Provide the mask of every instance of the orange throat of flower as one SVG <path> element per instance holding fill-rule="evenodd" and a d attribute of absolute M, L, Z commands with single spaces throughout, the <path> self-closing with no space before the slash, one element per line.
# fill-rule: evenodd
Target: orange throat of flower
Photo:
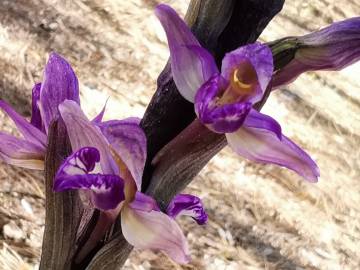
<path fill-rule="evenodd" d="M 255 90 L 258 84 L 258 80 L 256 72 L 254 68 L 250 62 L 247 61 L 242 63 L 236 68 L 232 72 L 229 79 L 230 83 L 228 87 L 224 92 L 221 98 L 217 102 L 219 105 L 235 103 L 241 100 L 245 97 L 251 95 Z"/>

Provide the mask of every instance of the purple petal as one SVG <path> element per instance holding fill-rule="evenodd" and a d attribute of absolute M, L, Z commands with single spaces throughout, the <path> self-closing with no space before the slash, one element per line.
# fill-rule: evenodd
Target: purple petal
<path fill-rule="evenodd" d="M 54 186 L 54 190 L 58 192 L 75 189 L 89 190 L 92 203 L 97 208 L 104 211 L 117 208 L 118 205 L 125 199 L 124 188 L 124 182 L 118 175 L 108 175 L 96 173 L 90 174 L 95 168 L 100 159 L 100 153 L 96 148 L 90 147 L 84 147 L 74 153 L 65 160 L 59 169 L 55 177 Z"/>
<path fill-rule="evenodd" d="M 110 144 L 113 150 L 115 150 L 121 159 L 129 170 L 136 183 L 138 191 L 141 189 L 142 176 L 146 159 L 146 137 L 143 131 L 139 125 L 141 119 L 135 118 L 130 118 L 122 120 L 114 120 L 101 123 L 99 126 L 102 132 Z"/>
<path fill-rule="evenodd" d="M 170 52 L 171 67 L 174 80 L 179 91 L 184 98 L 191 102 L 194 102 L 195 95 L 200 86 L 210 78 L 214 74 L 218 72 L 214 59 L 208 51 L 201 47 L 201 46 L 186 24 L 171 7 L 163 4 L 157 6 L 155 13 L 160 21 L 166 33 Z"/>
<path fill-rule="evenodd" d="M 282 137 L 282 132 L 280 124 L 271 117 L 267 115 L 263 114 L 259 112 L 254 109 L 252 109 L 248 115 L 246 119 L 246 123 L 244 125 L 249 128 L 256 128 L 261 129 L 268 130 L 275 134 L 278 138 L 280 141 Z"/>
<path fill-rule="evenodd" d="M 323 29 L 298 38 L 298 42 L 300 47 L 296 52 L 295 57 L 291 62 L 274 75 L 273 88 L 277 88 L 293 81 L 303 72 L 314 70 L 340 70 L 360 60 L 360 17 L 357 17 L 334 23 Z"/>
<path fill-rule="evenodd" d="M 99 114 L 92 120 L 92 122 L 97 124 L 101 123 L 104 115 L 108 100 L 109 99 L 107 99 L 105 104 L 103 108 Z"/>
<path fill-rule="evenodd" d="M 226 54 L 222 62 L 222 69 L 221 71 L 222 75 L 225 79 L 230 81 L 232 75 L 235 69 L 240 70 L 244 75 L 251 74 L 255 71 L 256 75 L 255 82 L 251 78 L 243 78 L 245 84 L 254 84 L 254 90 L 253 90 L 242 99 L 244 101 L 250 101 L 253 103 L 260 101 L 271 79 L 273 72 L 273 59 L 271 49 L 267 46 L 258 42 L 253 44 L 243 46 L 238 49 Z M 247 82 L 248 79 L 250 79 L 251 81 Z"/>
<path fill-rule="evenodd" d="M 226 134 L 229 145 L 232 149 L 240 155 L 250 160 L 262 163 L 269 163 L 274 164 L 288 168 L 296 172 L 310 182 L 316 182 L 319 176 L 319 170 L 315 162 L 298 146 L 282 134 L 278 124 L 273 119 L 268 116 L 263 115 L 262 119 L 260 118 L 261 114 L 257 112 L 255 116 L 251 111 L 250 116 L 246 119 L 242 127 L 234 133 Z"/>
<path fill-rule="evenodd" d="M 78 150 L 68 157 L 63 163 L 58 170 L 57 176 L 66 175 L 70 175 L 87 174 L 93 171 L 96 165 L 100 160 L 100 152 L 96 148 L 92 147 L 83 147 Z"/>
<path fill-rule="evenodd" d="M 164 252 L 175 261 L 179 263 L 188 263 L 190 258 L 186 239 L 177 223 L 172 218 L 161 212 L 155 210 L 150 212 L 146 210 L 144 211 L 126 206 L 121 210 L 121 225 L 123 234 L 125 238 L 129 243 L 137 248 L 146 249 L 151 249 L 160 250 Z"/>
<path fill-rule="evenodd" d="M 62 57 L 55 53 L 51 53 L 47 64 L 45 68 L 44 77 L 40 92 L 40 110 L 46 132 L 48 131 L 48 128 L 52 120 L 56 119 L 59 116 L 58 107 L 60 103 L 67 99 L 69 100 L 73 100 L 79 104 L 80 104 L 79 93 L 78 81 L 76 76 L 72 68 L 68 62 Z"/>
<path fill-rule="evenodd" d="M 199 225 L 204 225 L 207 221 L 208 217 L 203 207 L 203 205 L 199 197 L 187 194 L 180 194 L 176 196 L 173 199 L 170 203 L 166 211 L 168 215 L 174 218 L 178 216 L 185 215 L 192 217 Z"/>
<path fill-rule="evenodd" d="M 217 102 L 224 86 L 223 85 L 223 80 L 221 75 L 215 75 L 208 80 L 205 84 L 203 84 L 197 93 L 195 100 L 195 110 L 198 117 L 202 123 L 215 132 L 222 133 L 234 132 L 242 125 L 247 115 L 251 108 L 252 104 L 248 102 L 238 102 L 230 104 L 218 105 Z"/>
<path fill-rule="evenodd" d="M 0 159 L 9 164 L 25 168 L 31 169 L 42 170 L 44 169 L 44 165 L 45 149 L 37 145 L 22 139 L 17 138 L 13 136 L 0 132 Z"/>
<path fill-rule="evenodd" d="M 96 174 L 86 174 L 82 175 L 63 175 L 56 178 L 56 183 L 54 187 L 54 191 L 59 192 L 70 190 L 74 190 L 79 189 L 86 190 L 90 191 L 90 195 L 91 201 L 95 208 L 104 211 L 112 210 L 117 208 L 121 202 L 125 200 L 124 187 L 124 181 L 118 175 Z"/>
<path fill-rule="evenodd" d="M 240 128 L 244 121 L 247 115 L 251 109 L 251 103 L 237 103 L 233 104 L 227 104 L 217 108 L 209 112 L 208 118 L 212 118 L 212 123 L 206 125 L 215 132 L 220 133 L 229 133 L 234 132 Z"/>
<path fill-rule="evenodd" d="M 207 117 L 209 111 L 213 110 L 217 106 L 217 102 L 224 89 L 227 86 L 224 80 L 220 74 L 215 74 L 217 75 L 212 76 L 208 81 L 203 84 L 197 92 L 195 99 L 195 111 L 199 119 L 204 123 L 211 123 L 212 119 Z"/>
<path fill-rule="evenodd" d="M 160 209 L 158 206 L 157 202 L 151 197 L 145 194 L 140 192 L 136 192 L 134 200 L 130 203 L 131 208 L 135 209 L 149 212 L 154 210 L 156 211 L 160 211 Z"/>
<path fill-rule="evenodd" d="M 46 135 L 37 128 L 31 124 L 27 122 L 25 118 L 24 118 L 11 108 L 8 104 L 1 100 L 0 101 L 0 108 L 3 109 L 14 122 L 17 127 L 19 131 L 24 137 L 26 140 L 43 148 L 44 149 L 45 148 L 47 144 L 47 140 Z"/>
<path fill-rule="evenodd" d="M 38 103 L 40 99 L 40 93 L 41 83 L 36 83 L 32 90 L 32 112 L 31 119 L 30 123 L 34 126 L 40 130 L 45 131 L 43 126 L 42 120 L 39 108 Z"/>
<path fill-rule="evenodd" d="M 67 100 L 59 105 L 59 109 L 61 116 L 65 123 L 70 140 L 72 148 L 74 152 L 81 148 L 91 146 L 98 149 L 100 153 L 101 158 L 100 163 L 103 174 L 112 174 L 119 175 L 119 169 L 112 156 L 110 151 L 109 144 L 104 136 L 101 132 L 99 128 L 89 121 L 82 111 L 78 104 L 73 101 Z"/>

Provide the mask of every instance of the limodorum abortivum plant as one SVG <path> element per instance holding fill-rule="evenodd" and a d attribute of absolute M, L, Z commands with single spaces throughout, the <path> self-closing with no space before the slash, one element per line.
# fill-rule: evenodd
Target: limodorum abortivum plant
<path fill-rule="evenodd" d="M 0 132 L 0 159 L 10 165 L 45 171 L 46 185 L 46 222 L 40 269 L 120 269 L 133 248 L 161 250 L 178 264 L 185 264 L 192 260 L 186 238 L 176 220 L 180 216 L 187 216 L 200 226 L 206 224 L 208 217 L 206 207 L 198 197 L 182 192 L 212 157 L 226 145 L 243 158 L 259 163 L 279 165 L 293 171 L 309 182 L 316 183 L 321 173 L 314 159 L 290 138 L 284 135 L 278 121 L 259 111 L 273 91 L 295 80 L 301 74 L 308 71 L 327 70 L 337 71 L 360 60 L 360 18 L 352 18 L 326 26 L 318 31 L 301 36 L 292 36 L 266 43 L 256 41 L 264 27 L 281 9 L 284 1 L 249 1 L 220 3 L 216 1 L 197 1 L 193 0 L 187 16 L 190 27 L 169 5 L 159 4 L 154 11 L 166 34 L 170 55 L 169 63 L 159 78 L 158 86 L 143 119 L 132 117 L 103 121 L 107 106 L 92 120 L 82 111 L 78 78 L 66 57 L 51 51 L 43 73 L 43 80 L 32 88 L 32 114 L 29 122 L 1 99 L 0 107 L 13 121 L 22 136 L 18 137 Z M 250 11 L 258 14 L 250 22 L 241 21 L 240 13 Z M 244 31 L 229 35 L 234 26 L 244 26 Z M 182 122 L 175 121 L 183 111 Z"/>

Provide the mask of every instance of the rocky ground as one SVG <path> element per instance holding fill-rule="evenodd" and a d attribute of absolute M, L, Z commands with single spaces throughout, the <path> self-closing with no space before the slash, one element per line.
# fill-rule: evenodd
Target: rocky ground
<path fill-rule="evenodd" d="M 186 218 L 180 221 L 190 244 L 193 262 L 185 266 L 178 266 L 161 253 L 137 250 L 133 252 L 124 269 L 292 269 L 360 269 L 359 243 L 360 239 L 360 149 L 360 63 L 338 73 L 324 72 L 305 74 L 288 87 L 274 92 L 263 110 L 281 123 L 285 134 L 297 142 L 313 156 L 321 170 L 321 178 L 318 184 L 306 183 L 293 173 L 275 166 L 255 164 L 242 159 L 226 148 L 213 159 L 187 189 L 202 198 L 209 214 L 209 223 L 201 228 Z M 75 69 L 80 81 L 82 104 L 89 116 L 94 116 L 110 96 L 106 119 L 142 115 L 154 91 L 156 78 L 166 62 L 168 55 L 164 34 L 153 14 L 157 0 L 62 0 L 1 0 L 0 5 L 0 97 L 13 105 L 22 114 L 30 116 L 30 98 L 32 85 L 41 79 L 48 52 L 56 51 L 66 57 Z M 33 269 L 39 261 L 44 221 L 44 190 L 42 172 L 18 169 L 0 162 L 0 269 Z M 360 14 L 360 4 L 355 0 L 293 0 L 288 0 L 283 10 L 263 33 L 261 40 L 268 41 L 290 35 L 304 34 L 335 21 Z M 15 133 L 13 124 L 0 111 L 0 130 Z M 169 1 L 183 15 L 189 1 Z"/>

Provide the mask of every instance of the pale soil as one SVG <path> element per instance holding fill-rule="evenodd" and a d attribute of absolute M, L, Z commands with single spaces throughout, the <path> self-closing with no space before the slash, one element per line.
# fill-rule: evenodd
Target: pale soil
<path fill-rule="evenodd" d="M 306 149 L 318 163 L 322 172 L 319 184 L 308 184 L 293 173 L 277 167 L 260 165 L 243 160 L 226 148 L 209 163 L 186 191 L 202 196 L 209 215 L 209 224 L 201 228 L 187 218 L 180 221 L 189 241 L 193 262 L 186 266 L 178 266 L 162 254 L 149 251 L 134 251 L 126 264 L 126 269 L 360 269 L 360 218 L 360 149 L 360 63 L 339 73 L 322 72 L 306 74 L 288 87 L 273 94 L 263 110 L 281 122 L 285 134 Z M 157 1 L 135 0 L 128 1 L 114 0 L 63 1 L 49 0 L 1 0 L 0 5 L 0 97 L 15 106 L 18 111 L 29 117 L 31 88 L 34 82 L 41 80 L 42 70 L 49 52 L 54 50 L 66 57 L 77 72 L 81 84 L 82 106 L 90 117 L 101 109 L 107 97 L 110 97 L 106 119 L 141 116 L 155 89 L 155 79 L 169 57 L 163 33 L 152 12 Z M 3 246 L 0 252 L 0 269 L 30 269 L 38 263 L 44 223 L 44 191 L 42 173 L 19 169 L 0 163 L 0 242 Z M 274 20 L 261 37 L 268 41 L 288 35 L 304 34 L 334 21 L 360 14 L 360 4 L 355 0 L 288 1 L 281 14 Z M 14 132 L 14 125 L 0 113 L 0 130 Z M 189 1 L 164 1 L 173 4 L 183 15 Z"/>

